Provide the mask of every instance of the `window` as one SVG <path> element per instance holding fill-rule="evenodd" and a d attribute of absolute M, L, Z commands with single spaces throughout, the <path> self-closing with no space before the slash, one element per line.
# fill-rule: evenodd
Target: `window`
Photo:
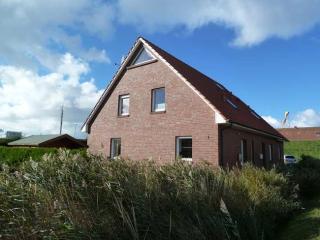
<path fill-rule="evenodd" d="M 272 161 L 273 159 L 273 147 L 270 143 L 268 146 L 269 158 L 269 160 Z"/>
<path fill-rule="evenodd" d="M 120 96 L 119 97 L 119 104 L 118 115 L 123 116 L 128 116 L 129 114 L 130 97 L 129 95 L 122 95 Z"/>
<path fill-rule="evenodd" d="M 156 112 L 165 111 L 166 106 L 165 105 L 165 88 L 159 88 L 157 89 L 153 89 L 152 92 L 152 112 Z"/>
<path fill-rule="evenodd" d="M 245 161 L 246 163 L 247 159 L 247 141 L 244 139 L 241 140 L 240 152 L 239 161 L 240 159 L 240 164 L 243 165 Z"/>
<path fill-rule="evenodd" d="M 181 157 L 182 160 L 191 161 L 192 161 L 192 137 L 177 137 L 176 140 L 176 155 L 177 157 Z"/>
<path fill-rule="evenodd" d="M 233 108 L 237 109 L 238 108 L 236 104 L 235 104 L 229 99 L 227 99 L 227 101 Z"/>
<path fill-rule="evenodd" d="M 134 60 L 133 59 L 132 65 L 137 65 L 154 59 L 154 58 L 151 53 L 150 53 L 144 48 L 142 48 Z"/>
<path fill-rule="evenodd" d="M 252 141 L 251 146 L 251 159 L 252 163 L 255 163 L 255 152 L 254 145 L 254 141 Z"/>
<path fill-rule="evenodd" d="M 121 155 L 121 139 L 119 138 L 112 138 L 111 140 L 111 144 L 110 155 L 111 159 L 113 159 Z"/>

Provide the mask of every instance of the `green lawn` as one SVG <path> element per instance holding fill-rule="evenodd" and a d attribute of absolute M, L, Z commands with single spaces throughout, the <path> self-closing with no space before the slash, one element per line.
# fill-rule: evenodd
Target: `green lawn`
<path fill-rule="evenodd" d="M 311 156 L 311 157 L 320 159 L 320 141 L 291 141 L 293 142 L 289 142 L 285 143 L 284 147 L 284 151 L 286 155 L 287 154 L 293 155 L 298 158 L 300 159 L 301 157 L 301 155 L 306 155 Z"/>
<path fill-rule="evenodd" d="M 288 223 L 284 228 L 279 238 L 281 240 L 320 240 L 320 195 L 312 200 L 308 200 L 303 203 L 305 210 L 302 210 L 300 214 L 298 214 L 292 219 Z"/>

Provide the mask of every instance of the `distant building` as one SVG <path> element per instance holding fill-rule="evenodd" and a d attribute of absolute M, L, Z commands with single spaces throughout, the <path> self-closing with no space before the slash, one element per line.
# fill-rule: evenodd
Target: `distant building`
<path fill-rule="evenodd" d="M 76 139 L 67 134 L 60 135 L 58 134 L 53 134 L 51 135 L 34 135 L 24 138 L 8 143 L 8 146 L 23 147 L 45 147 L 64 148 L 73 149 L 80 148 L 84 148 L 87 146 L 83 142 Z"/>
<path fill-rule="evenodd" d="M 12 131 L 7 131 L 6 134 L 6 138 L 9 139 L 18 139 L 22 138 L 22 132 Z"/>
<path fill-rule="evenodd" d="M 292 128 L 281 128 L 277 130 L 289 140 L 292 141 L 313 141 L 320 140 L 320 127 L 306 127 L 298 128 L 300 127 L 296 127 Z"/>

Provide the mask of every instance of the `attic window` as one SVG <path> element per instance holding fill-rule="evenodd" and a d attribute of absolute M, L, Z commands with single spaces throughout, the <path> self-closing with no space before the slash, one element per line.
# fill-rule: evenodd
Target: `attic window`
<path fill-rule="evenodd" d="M 225 100 L 230 104 L 233 108 L 238 109 L 237 105 L 233 103 L 230 99 Z"/>
<path fill-rule="evenodd" d="M 258 119 L 260 119 L 260 116 L 258 114 L 251 110 L 251 114 L 257 118 Z"/>
<path fill-rule="evenodd" d="M 150 53 L 144 48 L 143 47 L 133 61 L 131 65 L 136 65 L 146 62 L 153 60 L 154 58 L 151 53 Z"/>

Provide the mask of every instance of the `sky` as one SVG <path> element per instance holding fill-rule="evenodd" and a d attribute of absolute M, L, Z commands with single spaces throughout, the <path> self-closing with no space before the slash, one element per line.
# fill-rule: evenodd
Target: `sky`
<path fill-rule="evenodd" d="M 320 0 L 197 0 L 76 0 L 72 1 L 58 0 L 0 0 L 0 131 L 22 131 L 24 135 L 58 133 L 61 106 L 64 105 L 64 117 L 63 132 L 78 137 L 85 137 L 79 129 L 119 66 L 122 56 L 126 55 L 138 36 L 142 36 L 219 82 L 248 104 L 267 120 L 273 127 L 279 127 L 286 111 L 290 111 L 288 127 L 320 126 L 320 8 Z"/>

